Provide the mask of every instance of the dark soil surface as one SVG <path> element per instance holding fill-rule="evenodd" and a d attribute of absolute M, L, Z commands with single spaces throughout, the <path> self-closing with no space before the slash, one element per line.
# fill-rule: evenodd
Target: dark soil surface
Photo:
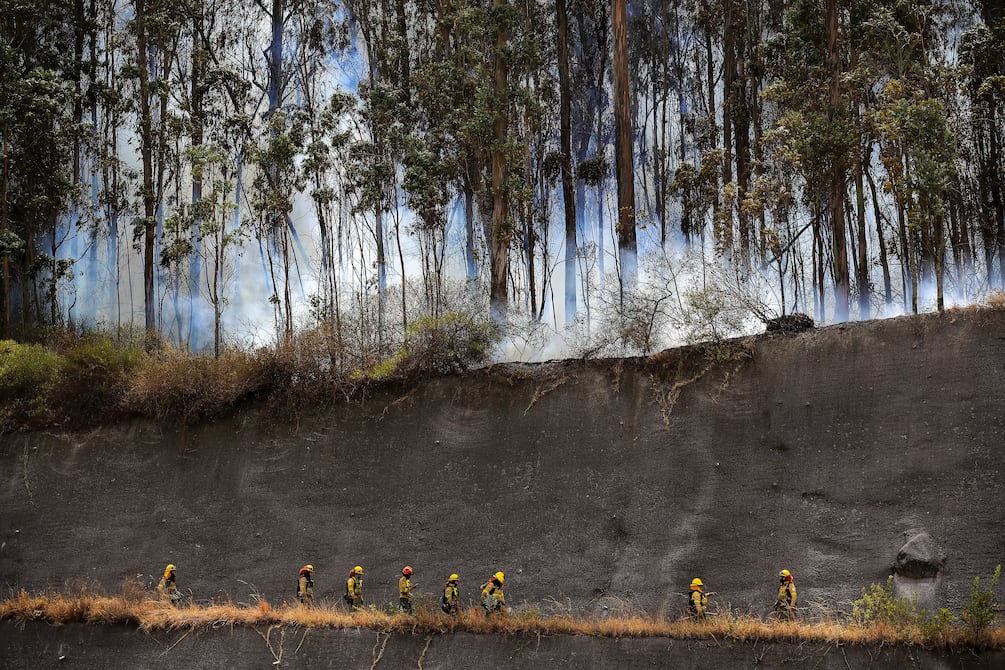
<path fill-rule="evenodd" d="M 793 571 L 802 603 L 847 610 L 864 585 L 886 580 L 906 539 L 924 530 L 947 559 L 938 575 L 917 590 L 932 603 L 959 607 L 975 575 L 989 575 L 1005 555 L 1005 312 L 979 311 L 896 319 L 757 338 L 749 358 L 706 366 L 703 357 L 669 352 L 656 359 L 508 366 L 426 383 L 417 388 L 294 418 L 257 410 L 181 432 L 140 422 L 81 434 L 6 435 L 0 438 L 0 586 L 35 589 L 93 582 L 115 591 L 123 579 L 142 575 L 151 585 L 169 560 L 178 566 L 179 585 L 199 600 L 223 597 L 249 603 L 253 591 L 272 601 L 293 598 L 298 567 L 311 561 L 320 597 L 338 599 L 351 566 L 365 566 L 367 601 L 394 601 L 400 566 L 411 564 L 420 592 L 434 593 L 453 570 L 461 574 L 462 599 L 474 600 L 478 585 L 497 569 L 507 571 L 507 597 L 517 608 L 642 608 L 651 613 L 680 610 L 690 578 L 700 576 L 722 604 L 765 614 L 773 601 L 779 568 Z M 624 644 L 667 647 L 670 641 L 620 642 L 583 641 L 615 656 Z M 266 648 L 254 632 L 234 632 L 236 648 Z M 517 641 L 455 641 L 434 645 L 498 645 L 509 650 Z M 134 632 L 90 633 L 73 628 L 76 637 L 141 636 Z"/>
<path fill-rule="evenodd" d="M 672 668 L 679 670 L 726 668 L 845 670 L 852 668 L 882 668 L 886 670 L 925 670 L 988 669 L 1005 667 L 1005 652 L 961 653 L 949 654 L 918 649 L 779 643 L 771 644 L 659 639 L 614 639 L 582 637 L 481 636 L 463 633 L 441 636 L 384 635 L 369 631 L 306 631 L 302 629 L 223 629 L 148 635 L 127 626 L 91 626 L 78 624 L 55 628 L 34 622 L 23 629 L 6 622 L 0 624 L 0 657 L 8 670 L 82 667 L 109 670 L 133 670 L 137 668 L 287 668 L 378 669 L 421 668 L 425 670 L 488 668 L 524 669 L 581 668 L 623 670 L 634 668 Z"/>

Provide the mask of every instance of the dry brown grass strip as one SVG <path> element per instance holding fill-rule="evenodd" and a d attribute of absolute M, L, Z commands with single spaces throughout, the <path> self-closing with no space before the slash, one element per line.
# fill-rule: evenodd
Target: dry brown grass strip
<path fill-rule="evenodd" d="M 390 614 L 374 609 L 347 611 L 341 604 L 311 607 L 284 603 L 274 608 L 262 599 L 252 608 L 230 602 L 176 607 L 158 600 L 130 597 L 48 592 L 32 594 L 23 589 L 0 603 L 0 620 L 44 621 L 53 625 L 77 623 L 134 625 L 144 631 L 171 631 L 235 627 L 285 627 L 371 630 L 381 634 L 439 635 L 455 632 L 504 635 L 569 635 L 620 638 L 728 639 L 733 641 L 838 643 L 868 645 L 892 644 L 957 649 L 978 647 L 1005 648 L 1005 625 L 986 630 L 978 644 L 971 630 L 954 626 L 944 627 L 934 634 L 916 626 L 895 626 L 881 621 L 865 626 L 834 618 L 815 621 L 765 621 L 751 616 L 730 614 L 710 617 L 704 621 L 627 614 L 606 618 L 540 615 L 533 612 L 486 618 L 479 609 L 467 609 L 456 618 L 421 609 L 416 615 Z"/>

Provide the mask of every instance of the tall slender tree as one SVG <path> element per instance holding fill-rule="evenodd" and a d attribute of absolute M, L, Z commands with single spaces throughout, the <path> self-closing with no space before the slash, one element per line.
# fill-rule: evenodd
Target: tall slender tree
<path fill-rule="evenodd" d="M 560 98 L 560 132 L 562 184 L 565 226 L 565 324 L 570 325 L 576 320 L 577 304 L 576 292 L 577 238 L 576 203 L 571 151 L 571 103 L 568 36 L 569 28 L 566 0 L 556 0 L 556 13 L 558 45 L 558 63 Z"/>
<path fill-rule="evenodd" d="M 633 148 L 632 118 L 627 29 L 627 15 L 626 0 L 612 0 L 613 52 L 614 74 L 615 158 L 618 198 L 618 239 L 622 286 L 629 287 L 635 284 L 637 277 L 637 254 L 635 197 L 634 182 L 635 178 Z"/>

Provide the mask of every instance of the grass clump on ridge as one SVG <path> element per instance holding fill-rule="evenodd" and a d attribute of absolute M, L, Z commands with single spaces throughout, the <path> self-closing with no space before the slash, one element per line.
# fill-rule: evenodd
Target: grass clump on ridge
<path fill-rule="evenodd" d="M 141 364 L 134 369 L 120 401 L 123 407 L 132 414 L 164 420 L 178 420 L 184 423 L 191 423 L 216 416 L 232 408 L 243 398 L 254 393 L 261 385 L 261 361 L 253 354 L 237 350 L 227 350 L 218 358 L 207 357 L 173 349 L 167 349 L 144 356 Z"/>
<path fill-rule="evenodd" d="M 214 628 L 222 626 L 290 626 L 337 629 L 369 629 L 384 633 L 417 634 L 442 634 L 454 632 L 506 635 L 577 635 L 622 638 L 667 637 L 677 639 L 702 639 L 723 638 L 736 641 L 845 643 L 871 645 L 897 644 L 959 650 L 979 646 L 1005 649 L 1005 627 L 986 627 L 978 637 L 969 627 L 947 626 L 935 631 L 918 624 L 896 625 L 880 619 L 866 623 L 830 615 L 802 621 L 765 621 L 754 616 L 729 612 L 703 620 L 625 613 L 602 618 L 567 614 L 546 617 L 535 610 L 487 619 L 478 607 L 466 608 L 456 619 L 439 613 L 434 606 L 420 605 L 413 616 L 394 613 L 392 608 L 350 611 L 340 604 L 325 604 L 309 608 L 284 602 L 274 607 L 262 598 L 250 606 L 230 602 L 177 607 L 128 592 L 112 596 L 85 593 L 67 594 L 52 592 L 32 594 L 22 590 L 0 604 L 0 620 L 41 621 L 54 625 L 77 623 L 134 625 L 144 631 Z"/>

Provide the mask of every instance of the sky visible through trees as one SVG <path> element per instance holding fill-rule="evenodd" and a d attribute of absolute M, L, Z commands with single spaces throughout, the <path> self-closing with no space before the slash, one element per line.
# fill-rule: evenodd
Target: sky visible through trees
<path fill-rule="evenodd" d="M 302 328 L 326 328 L 362 348 L 396 347 L 416 320 L 461 311 L 573 333 L 583 345 L 645 353 L 675 341 L 735 334 L 755 320 L 798 311 L 827 323 L 938 309 L 1001 289 L 1005 275 L 1005 168 L 1002 150 L 1005 85 L 1005 0 L 254 0 L 0 0 L 0 338 L 24 337 L 45 327 L 139 328 L 182 347 L 213 353 L 225 345 L 283 338 Z"/>

